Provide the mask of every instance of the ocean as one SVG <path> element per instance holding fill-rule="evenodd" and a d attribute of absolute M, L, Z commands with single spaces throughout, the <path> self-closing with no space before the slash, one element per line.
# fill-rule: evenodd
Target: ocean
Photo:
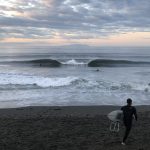
<path fill-rule="evenodd" d="M 70 53 L 65 53 L 1 53 L 0 58 L 0 108 L 24 107 L 27 106 L 80 106 L 87 105 L 85 106 L 98 105 L 116 105 L 120 106 L 125 104 L 127 98 L 132 98 L 134 105 L 150 105 L 150 54 L 132 53 L 106 53 L 102 52 L 92 53 Z"/>

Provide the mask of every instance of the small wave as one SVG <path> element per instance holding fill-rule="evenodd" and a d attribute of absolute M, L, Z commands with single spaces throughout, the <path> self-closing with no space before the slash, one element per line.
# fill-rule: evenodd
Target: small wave
<path fill-rule="evenodd" d="M 85 65 L 87 64 L 83 62 L 79 62 L 74 59 L 72 59 L 65 62 L 62 62 L 62 64 L 67 65 Z"/>
<path fill-rule="evenodd" d="M 136 61 L 121 60 L 102 59 L 95 59 L 97 60 L 93 60 L 88 63 L 88 66 L 91 67 L 128 67 L 141 66 L 145 66 L 150 65 L 150 62 L 144 62 L 140 61 L 142 62 Z"/>

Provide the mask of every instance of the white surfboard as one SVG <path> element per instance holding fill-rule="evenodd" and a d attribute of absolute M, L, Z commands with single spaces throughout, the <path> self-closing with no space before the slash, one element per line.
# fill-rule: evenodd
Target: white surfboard
<path fill-rule="evenodd" d="M 107 115 L 110 120 L 114 122 L 122 122 L 123 118 L 123 111 L 121 110 L 116 110 L 111 112 Z"/>

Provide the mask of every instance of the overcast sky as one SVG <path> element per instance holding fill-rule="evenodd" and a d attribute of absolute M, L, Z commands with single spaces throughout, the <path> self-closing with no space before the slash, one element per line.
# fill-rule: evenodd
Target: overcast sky
<path fill-rule="evenodd" d="M 17 43 L 21 43 L 45 45 L 61 45 L 78 44 L 100 46 L 150 46 L 150 0 L 0 0 L 0 44 Z"/>

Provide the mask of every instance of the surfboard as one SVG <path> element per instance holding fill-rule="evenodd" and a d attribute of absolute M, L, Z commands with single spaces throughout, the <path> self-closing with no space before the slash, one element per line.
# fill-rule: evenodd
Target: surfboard
<path fill-rule="evenodd" d="M 111 112 L 106 116 L 112 121 L 115 122 L 122 122 L 123 120 L 123 111 L 121 110 L 116 110 Z"/>

